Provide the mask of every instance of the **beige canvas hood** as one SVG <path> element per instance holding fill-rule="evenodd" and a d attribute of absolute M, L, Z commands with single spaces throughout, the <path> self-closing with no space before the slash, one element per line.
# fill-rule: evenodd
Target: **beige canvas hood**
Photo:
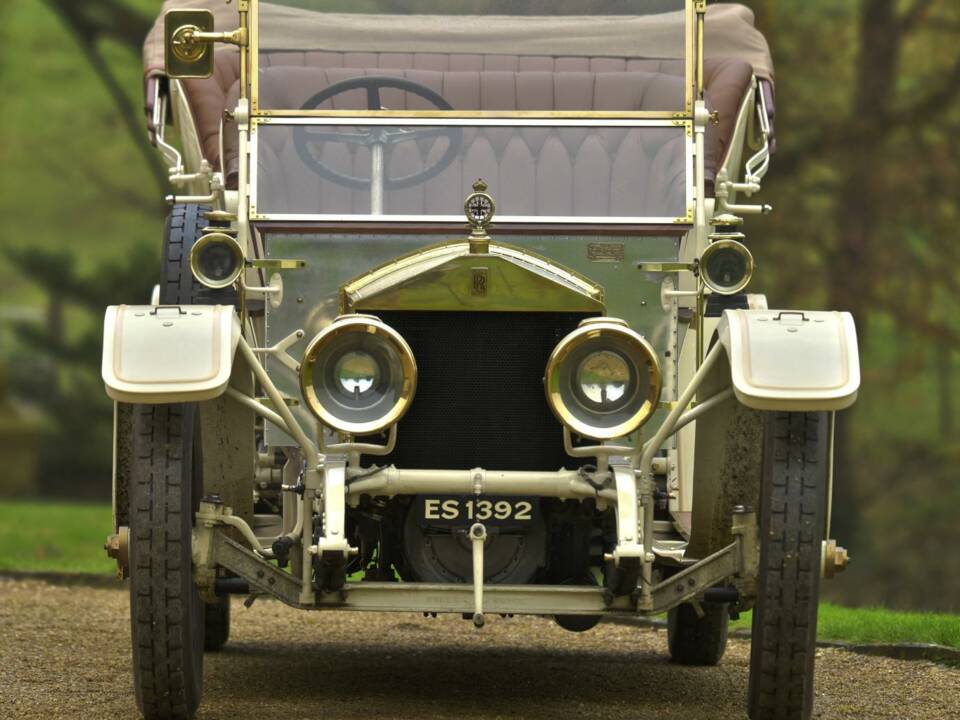
<path fill-rule="evenodd" d="M 452 16 L 347 14 L 325 13 L 321 24 L 316 21 L 317 12 L 266 3 L 260 4 L 260 30 L 271 38 L 277 50 L 463 53 L 681 59 L 684 47 L 676 41 L 683 29 L 684 13 L 676 12 L 647 16 L 542 17 L 531 23 L 529 19 L 501 16 L 484 17 L 482 23 L 452 22 Z M 757 76 L 772 81 L 774 72 L 768 43 L 754 26 L 754 13 L 745 6 L 731 3 L 708 6 L 706 22 L 705 55 L 708 60 L 735 57 L 751 63 Z M 161 13 L 144 44 L 144 63 L 146 75 L 163 74 L 163 12 L 181 8 L 209 8 L 214 12 L 217 30 L 231 29 L 238 22 L 235 6 L 212 0 L 165 0 Z"/>

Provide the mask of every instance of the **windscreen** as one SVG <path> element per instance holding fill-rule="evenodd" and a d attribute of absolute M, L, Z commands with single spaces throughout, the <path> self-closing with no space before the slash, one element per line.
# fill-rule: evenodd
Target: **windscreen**
<path fill-rule="evenodd" d="M 283 0 L 257 4 L 255 107 L 260 111 L 390 110 L 491 111 L 557 111 L 688 112 L 692 85 L 687 60 L 687 0 Z M 352 92 L 353 86 L 338 84 L 357 76 L 399 76 L 433 91 L 403 98 Z M 315 91 L 307 94 L 296 91 L 304 82 Z"/>
<path fill-rule="evenodd" d="M 407 119 L 402 125 L 387 119 L 356 120 L 349 124 L 329 118 L 271 118 L 257 122 L 254 133 L 253 212 L 256 219 L 291 220 L 370 220 L 463 222 L 463 203 L 478 178 L 486 183 L 497 204 L 497 222 L 640 223 L 667 224 L 685 222 L 692 200 L 692 147 L 686 126 L 667 121 L 482 120 Z"/>

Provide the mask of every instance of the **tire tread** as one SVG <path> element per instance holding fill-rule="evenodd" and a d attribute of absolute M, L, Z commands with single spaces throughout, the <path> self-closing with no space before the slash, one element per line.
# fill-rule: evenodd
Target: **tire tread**
<path fill-rule="evenodd" d="M 189 486 L 191 458 L 184 441 L 184 429 L 192 420 L 192 413 L 181 405 L 140 405 L 134 407 L 134 468 L 131 492 L 131 558 L 133 566 L 130 581 L 134 677 L 138 708 L 147 720 L 185 720 L 193 716 L 199 703 L 198 665 L 193 656 L 197 649 L 192 636 L 203 628 L 191 628 L 189 618 L 191 594 L 197 592 L 192 584 L 189 538 L 183 524 L 191 522 L 192 494 Z"/>
<path fill-rule="evenodd" d="M 776 413 L 771 416 L 766 450 L 770 458 L 765 474 L 761 500 L 761 546 L 757 604 L 754 612 L 750 683 L 750 717 L 754 720 L 807 720 L 812 713 L 816 630 L 820 571 L 820 558 L 826 500 L 826 419 L 823 413 Z"/>

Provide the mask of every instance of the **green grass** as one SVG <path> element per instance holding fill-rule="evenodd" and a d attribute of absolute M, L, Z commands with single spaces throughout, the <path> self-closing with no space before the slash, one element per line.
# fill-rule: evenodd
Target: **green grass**
<path fill-rule="evenodd" d="M 104 540 L 112 530 L 111 508 L 107 505 L 91 504 L 65 504 L 19 501 L 0 501 L 0 571 L 33 571 L 93 573 L 106 575 L 115 572 L 115 563 L 106 557 L 103 547 Z"/>
<path fill-rule="evenodd" d="M 822 640 L 834 640 L 853 643 L 931 643 L 960 649 L 960 616 L 947 614 L 894 611 L 882 608 L 849 608 L 827 603 L 821 603 L 818 615 L 818 637 Z M 751 628 L 751 613 L 744 613 L 739 620 L 731 624 L 731 628 Z"/>

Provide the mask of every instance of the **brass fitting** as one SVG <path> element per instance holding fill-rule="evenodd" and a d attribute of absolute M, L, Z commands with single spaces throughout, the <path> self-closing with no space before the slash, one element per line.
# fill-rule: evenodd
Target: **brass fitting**
<path fill-rule="evenodd" d="M 838 546 L 836 540 L 830 539 L 823 542 L 821 570 L 822 577 L 828 579 L 832 579 L 839 573 L 844 571 L 849 563 L 850 559 L 848 552 L 845 548 Z"/>
<path fill-rule="evenodd" d="M 117 564 L 117 575 L 120 580 L 129 577 L 129 528 L 125 526 L 118 527 L 118 532 L 107 537 L 104 548 L 108 557 L 115 560 Z"/>

